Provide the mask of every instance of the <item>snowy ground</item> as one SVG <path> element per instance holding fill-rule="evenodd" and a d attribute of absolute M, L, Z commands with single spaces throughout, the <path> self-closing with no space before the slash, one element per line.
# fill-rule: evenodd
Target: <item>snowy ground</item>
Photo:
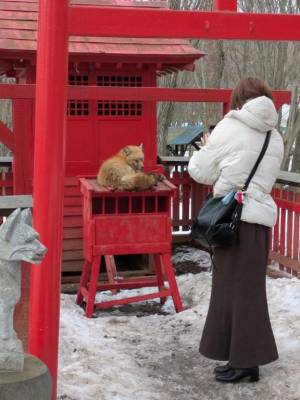
<path fill-rule="evenodd" d="M 300 280 L 284 278 L 275 280 L 268 278 L 267 285 L 270 314 L 280 356 L 279 360 L 274 363 L 261 367 L 261 380 L 256 384 L 244 382 L 236 385 L 226 385 L 215 382 L 212 370 L 217 363 L 201 356 L 198 352 L 198 346 L 206 315 L 210 295 L 211 275 L 208 271 L 195 274 L 187 274 L 177 277 L 179 288 L 186 310 L 175 315 L 170 299 L 161 309 L 156 300 L 146 304 L 129 305 L 121 310 L 99 312 L 97 318 L 88 319 L 83 316 L 83 310 L 75 305 L 75 295 L 62 295 L 58 397 L 61 400 L 211 400 L 215 399 L 230 400 L 240 399 L 283 400 L 300 400 Z"/>

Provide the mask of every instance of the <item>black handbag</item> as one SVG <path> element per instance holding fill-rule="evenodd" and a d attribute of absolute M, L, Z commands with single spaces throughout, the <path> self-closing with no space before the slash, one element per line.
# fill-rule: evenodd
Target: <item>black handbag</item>
<path fill-rule="evenodd" d="M 233 191 L 222 197 L 214 197 L 211 193 L 199 211 L 198 215 L 191 228 L 191 236 L 194 241 L 204 247 L 209 248 L 223 246 L 231 246 L 235 240 L 241 216 L 243 205 L 243 197 L 266 151 L 270 140 L 271 131 L 268 131 L 260 154 L 251 172 L 242 189 L 235 192 Z"/>

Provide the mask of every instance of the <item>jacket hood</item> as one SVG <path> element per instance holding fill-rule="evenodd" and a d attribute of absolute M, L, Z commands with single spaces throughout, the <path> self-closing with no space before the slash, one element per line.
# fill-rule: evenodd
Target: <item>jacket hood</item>
<path fill-rule="evenodd" d="M 229 118 L 234 118 L 239 120 L 251 128 L 255 129 L 261 132 L 266 132 L 275 128 L 278 120 L 278 115 L 272 100 L 265 96 L 261 96 L 250 100 L 239 110 L 232 110 L 225 116 Z"/>

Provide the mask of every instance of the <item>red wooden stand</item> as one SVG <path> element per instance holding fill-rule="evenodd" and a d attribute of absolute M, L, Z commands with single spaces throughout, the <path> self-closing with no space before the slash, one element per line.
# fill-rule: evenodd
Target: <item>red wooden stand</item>
<path fill-rule="evenodd" d="M 162 304 L 168 296 L 172 296 L 176 312 L 180 312 L 183 308 L 171 261 L 171 199 L 175 192 L 176 187 L 166 180 L 158 184 L 153 190 L 142 192 L 111 191 L 98 185 L 94 179 L 81 178 L 80 181 L 83 198 L 84 253 L 85 261 L 77 297 L 77 305 L 86 302 L 86 316 L 91 317 L 95 308 L 105 309 L 114 306 L 156 298 L 160 298 Z M 153 255 L 155 275 L 124 279 L 118 279 L 113 256 L 122 254 L 149 254 Z M 96 292 L 111 290 L 114 294 L 117 290 L 142 288 L 143 287 L 158 287 L 158 291 L 148 294 L 95 303 Z M 105 256 L 108 279 L 106 283 L 98 284 L 102 256 Z M 166 280 L 169 286 L 164 286 Z"/>

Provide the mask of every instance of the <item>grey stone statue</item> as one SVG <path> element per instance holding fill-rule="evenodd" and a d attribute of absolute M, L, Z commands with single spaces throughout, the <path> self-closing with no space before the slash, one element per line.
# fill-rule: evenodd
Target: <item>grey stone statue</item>
<path fill-rule="evenodd" d="M 24 364 L 24 355 L 22 343 L 17 337 L 16 333 L 13 327 L 13 316 L 15 306 L 20 299 L 21 287 L 21 273 L 20 262 L 25 261 L 30 263 L 39 264 L 42 260 L 47 250 L 40 242 L 38 233 L 32 227 L 32 217 L 30 209 L 16 209 L 6 220 L 0 227 L 0 371 L 22 371 Z"/>

